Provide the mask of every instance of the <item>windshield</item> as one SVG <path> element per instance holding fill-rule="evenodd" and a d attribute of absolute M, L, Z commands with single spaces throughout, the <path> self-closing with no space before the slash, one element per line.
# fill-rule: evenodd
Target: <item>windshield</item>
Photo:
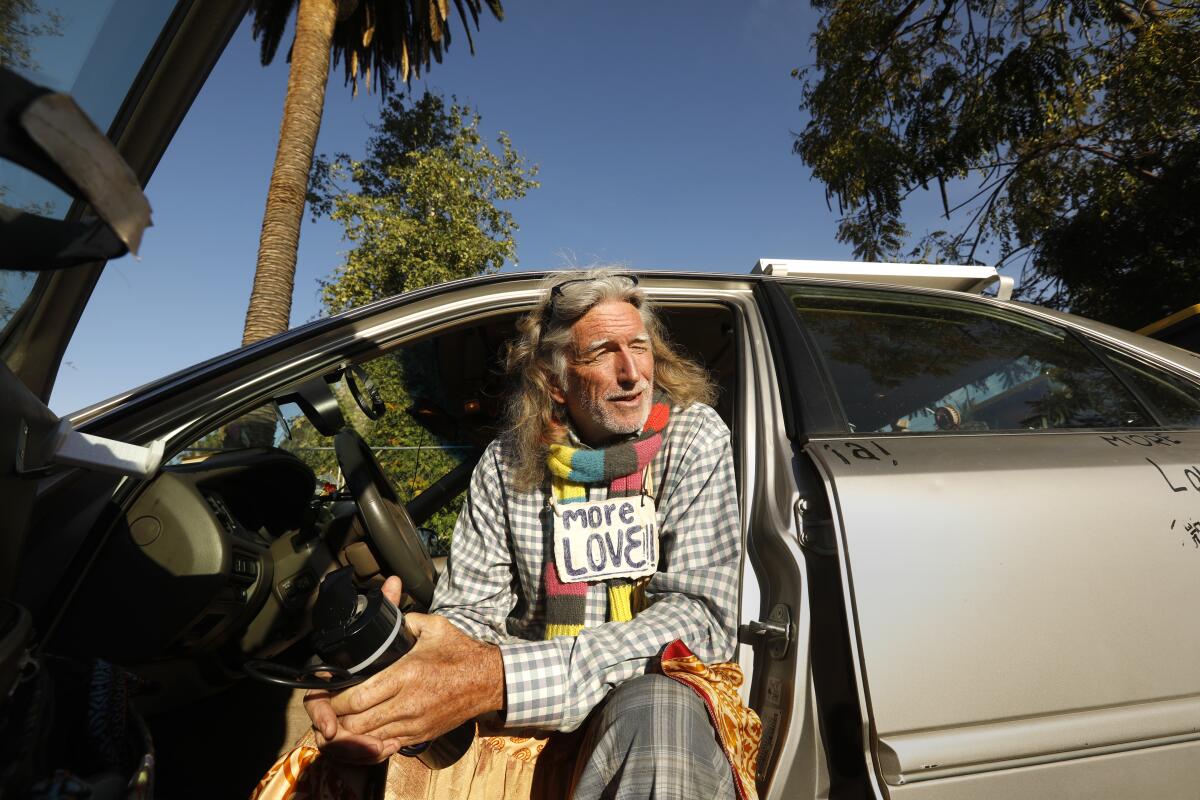
<path fill-rule="evenodd" d="M 37 84 L 71 95 L 101 130 L 110 130 L 129 89 L 176 4 L 159 0 L 0 0 L 0 64 Z M 0 205 L 57 219 L 65 218 L 71 206 L 71 198 L 54 185 L 16 165 L 0 159 Z M 36 289 L 38 273 L 31 271 L 0 272 L 0 331 L 6 330 L 8 323 Z"/>

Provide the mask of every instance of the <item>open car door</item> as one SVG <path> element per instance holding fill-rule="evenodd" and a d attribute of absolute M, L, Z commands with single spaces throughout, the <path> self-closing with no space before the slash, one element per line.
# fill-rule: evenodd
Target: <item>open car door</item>
<path fill-rule="evenodd" d="M 24 73 L 0 70 L 0 185 L 5 206 L 0 207 L 0 490 L 5 507 L 0 525 L 0 699 L 10 696 L 15 685 L 35 670 L 34 647 L 52 620 L 31 615 L 13 595 L 29 543 L 53 544 L 60 531 L 32 528 L 48 486 L 84 479 L 72 496 L 72 525 L 87 531 L 101 512 L 118 476 L 154 467 L 143 448 L 124 448 L 76 434 L 46 406 L 64 351 L 106 261 L 136 247 L 150 212 L 141 191 L 205 78 L 242 18 L 245 0 L 148 4 L 119 0 L 114 3 L 79 3 L 51 20 L 54 48 L 27 40 L 28 57 L 14 60 Z M 36 58 L 56 59 L 55 75 L 76 71 L 54 91 L 39 85 Z M 60 553 L 64 561 L 79 557 L 84 542 L 74 538 Z M 98 464 L 107 475 L 100 481 L 90 480 Z M 40 26 L 31 25 L 24 35 L 35 37 Z M 62 213 L 46 213 L 52 204 Z"/>

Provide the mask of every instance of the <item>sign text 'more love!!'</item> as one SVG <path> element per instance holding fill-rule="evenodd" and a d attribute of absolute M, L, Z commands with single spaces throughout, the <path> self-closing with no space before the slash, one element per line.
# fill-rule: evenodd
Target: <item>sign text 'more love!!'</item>
<path fill-rule="evenodd" d="M 594 581 L 617 577 L 633 578 L 651 574 L 656 571 L 658 551 L 655 505 L 652 498 L 642 495 L 591 502 L 561 503 L 553 505 L 555 538 L 555 558 L 560 581 L 567 582 Z"/>

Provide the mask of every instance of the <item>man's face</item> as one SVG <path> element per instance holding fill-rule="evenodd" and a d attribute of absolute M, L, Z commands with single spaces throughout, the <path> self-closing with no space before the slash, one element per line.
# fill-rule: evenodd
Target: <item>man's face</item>
<path fill-rule="evenodd" d="M 638 309 L 624 301 L 608 301 L 595 306 L 572 326 L 574 352 L 568 355 L 565 387 L 555 386 L 552 392 L 553 400 L 566 406 L 578 433 L 585 442 L 594 446 L 602 445 L 619 436 L 639 432 L 648 417 L 652 400 L 654 362 L 650 341 Z"/>

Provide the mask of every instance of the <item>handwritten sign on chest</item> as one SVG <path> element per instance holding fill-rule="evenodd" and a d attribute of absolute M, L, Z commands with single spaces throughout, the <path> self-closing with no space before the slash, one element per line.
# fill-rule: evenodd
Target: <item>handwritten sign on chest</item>
<path fill-rule="evenodd" d="M 592 502 L 561 503 L 554 505 L 555 558 L 560 580 L 569 583 L 617 578 L 634 578 L 651 574 L 657 570 L 658 547 L 656 509 L 652 498 L 643 495 Z"/>

